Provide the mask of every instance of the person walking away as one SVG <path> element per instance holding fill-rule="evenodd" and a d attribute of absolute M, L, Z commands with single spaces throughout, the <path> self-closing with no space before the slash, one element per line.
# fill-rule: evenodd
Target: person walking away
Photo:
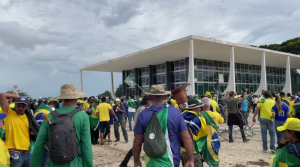
<path fill-rule="evenodd" d="M 207 97 L 210 99 L 211 107 L 214 109 L 211 111 L 216 112 L 220 112 L 220 109 L 218 103 L 214 100 L 213 100 L 210 92 L 206 92 L 205 95 Z"/>
<path fill-rule="evenodd" d="M 5 144 L 2 139 L 2 135 L 4 134 L 0 134 L 0 167 L 9 167 L 10 163 L 10 155 L 8 150 Z M 4 118 L 8 115 L 6 113 L 0 113 L 0 130 L 3 130 L 3 122 Z"/>
<path fill-rule="evenodd" d="M 98 140 L 99 138 L 99 119 L 96 112 L 97 112 L 97 107 L 99 104 L 98 100 L 94 99 L 92 103 L 92 107 L 91 105 L 88 110 L 86 112 L 89 116 L 90 127 L 91 139 L 92 144 L 99 144 Z M 91 102 L 90 100 L 89 102 Z"/>
<path fill-rule="evenodd" d="M 194 130 L 190 130 L 190 134 L 191 133 L 193 137 L 194 159 L 194 166 L 197 167 L 203 167 L 203 162 L 201 153 L 204 145 L 203 145 L 201 141 L 201 137 L 207 135 L 207 130 L 206 123 L 205 119 L 200 116 L 201 114 L 200 112 L 203 105 L 203 103 L 200 103 L 197 99 L 191 98 L 188 102 L 188 107 L 182 114 L 184 119 L 187 124 L 188 128 Z M 188 161 L 188 157 L 185 149 L 182 145 L 181 149 L 182 155 L 181 153 L 181 158 L 182 166 L 185 166 L 187 161 Z M 209 103 L 208 110 L 210 109 L 210 105 Z M 209 100 L 207 97 L 206 98 Z"/>
<path fill-rule="evenodd" d="M 45 121 L 42 125 L 36 141 L 34 151 L 33 151 L 31 167 L 40 167 L 42 163 L 43 157 L 43 152 L 46 144 L 49 142 L 49 156 L 48 167 L 71 167 L 75 166 L 79 167 L 84 166 L 89 167 L 93 166 L 93 156 L 90 136 L 90 132 L 89 121 L 88 117 L 85 113 L 75 109 L 77 99 L 85 96 L 84 92 L 78 92 L 76 86 L 73 84 L 66 84 L 61 86 L 60 95 L 57 99 L 63 100 L 63 106 L 47 115 L 50 121 L 48 122 Z M 60 156 L 56 156 L 60 154 L 67 155 L 63 158 Z M 73 128 L 73 130 L 67 129 L 66 131 L 67 127 Z M 75 158 L 70 159 L 72 154 Z M 70 124 L 69 119 L 73 125 Z M 67 161 L 64 159 L 68 157 Z M 66 133 L 62 133 L 63 130 Z M 69 134 L 69 136 L 65 135 Z"/>
<path fill-rule="evenodd" d="M 148 97 L 150 96 L 143 96 L 143 98 L 142 98 L 140 106 L 137 111 L 134 119 L 134 127 L 135 127 L 139 114 L 146 108 L 150 106 L 151 102 L 150 98 Z M 132 147 L 128 152 L 123 161 L 121 162 L 120 167 L 127 167 L 127 165 L 130 159 L 133 155 Z"/>
<path fill-rule="evenodd" d="M 258 103 L 253 117 L 253 123 L 257 122 L 256 121 L 256 116 L 260 110 L 260 122 L 261 130 L 263 145 L 263 152 L 267 152 L 268 149 L 267 144 L 267 131 L 269 131 L 270 139 L 270 146 L 271 152 L 274 152 L 275 150 L 275 128 L 273 118 L 274 120 L 275 114 L 276 113 L 272 113 L 272 109 L 275 104 L 275 101 L 269 97 L 271 97 L 271 95 L 269 91 L 264 91 L 263 94 L 264 98 L 263 98 L 261 103 Z"/>
<path fill-rule="evenodd" d="M 125 100 L 123 104 L 124 108 L 126 112 L 127 113 L 124 113 L 125 124 L 125 128 L 127 123 L 128 117 L 128 98 L 126 97 L 125 96 Z"/>
<path fill-rule="evenodd" d="M 258 101 L 258 98 L 255 94 L 253 97 L 252 103 L 253 101 L 252 110 L 253 114 L 255 111 L 255 109 L 257 105 Z"/>
<path fill-rule="evenodd" d="M 44 114 L 50 114 L 48 113 L 52 112 L 52 108 L 49 108 L 51 107 L 53 103 L 49 102 L 50 103 L 50 107 L 49 106 L 45 104 L 45 101 L 43 105 L 43 103 L 41 104 L 40 105 L 37 109 L 34 115 L 35 120 L 40 124 L 38 125 L 42 125 L 42 124 L 44 120 L 45 119 L 41 116 Z M 48 159 L 49 154 L 49 150 L 48 146 L 45 146 L 44 151 L 43 161 L 41 166 L 44 167 L 46 167 Z"/>
<path fill-rule="evenodd" d="M 241 101 L 241 111 L 243 116 L 247 123 L 249 121 L 246 119 L 248 119 L 247 115 L 248 111 L 248 102 L 249 102 L 247 98 L 247 96 L 245 99 Z M 243 98 L 246 96 L 244 95 L 242 96 L 240 97 Z"/>
<path fill-rule="evenodd" d="M 116 138 L 115 142 L 116 142 L 120 141 L 119 124 L 121 127 L 124 139 L 127 144 L 128 140 L 128 136 L 125 125 L 124 117 L 124 113 L 126 113 L 125 109 L 124 109 L 122 104 L 121 106 L 121 102 L 119 98 L 118 97 L 115 101 L 115 105 L 113 106 L 113 110 L 118 118 L 118 120 L 115 120 L 114 123 L 114 133 Z"/>
<path fill-rule="evenodd" d="M 216 125 L 221 124 L 225 123 L 224 122 L 224 118 L 219 114 L 221 113 L 211 111 L 210 108 L 211 104 L 210 103 L 211 101 L 212 100 L 207 97 L 203 97 L 201 101 L 204 104 L 203 109 L 214 121 Z"/>
<path fill-rule="evenodd" d="M 168 143 L 166 152 L 163 157 L 157 158 L 152 158 L 148 157 L 146 153 L 144 154 L 145 158 L 145 163 L 147 167 L 153 167 L 151 166 L 160 167 L 173 166 L 178 167 L 180 163 L 180 155 L 181 157 L 180 148 L 180 142 L 182 139 L 187 154 L 188 160 L 185 165 L 185 167 L 194 167 L 194 162 L 193 145 L 192 140 L 185 122 L 181 114 L 180 110 L 166 104 L 165 105 L 165 101 L 170 93 L 169 91 L 165 91 L 163 85 L 152 85 L 150 93 L 146 93 L 149 95 L 153 105 L 145 109 L 140 113 L 137 119 L 136 125 L 134 129 L 135 137 L 133 146 L 134 162 L 134 167 L 142 166 L 140 159 L 140 155 L 144 138 L 145 133 L 153 113 L 155 113 L 157 116 L 164 134 L 167 143 Z M 155 136 L 150 134 L 149 139 Z"/>
<path fill-rule="evenodd" d="M 287 119 L 289 116 L 289 118 L 292 117 L 291 112 L 286 104 L 282 103 L 281 98 L 279 95 L 276 95 L 275 98 L 275 102 L 276 102 L 272 109 L 272 113 L 276 114 L 275 115 L 275 127 L 277 139 L 277 143 L 279 146 L 282 138 L 282 132 L 277 130 L 277 127 L 282 126 L 283 126 Z"/>
<path fill-rule="evenodd" d="M 35 120 L 28 107 L 29 103 L 27 98 L 12 94 L 2 93 L 0 96 L 0 104 L 4 113 L 8 113 L 4 120 L 5 124 L 6 133 L 5 134 L 6 147 L 7 147 L 12 158 L 13 158 L 10 165 L 12 167 L 29 167 L 31 162 L 31 148 L 33 148 L 33 145 L 31 145 L 31 141 L 35 141 L 37 135 L 40 127 L 38 123 Z M 7 99 L 11 98 L 15 99 L 15 109 L 10 108 Z"/>
<path fill-rule="evenodd" d="M 103 146 L 104 145 L 103 136 L 104 138 L 103 134 L 105 130 L 105 128 L 108 136 L 108 142 L 110 143 L 112 142 L 110 136 L 110 116 L 109 112 L 113 114 L 117 122 L 118 120 L 118 119 L 111 106 L 111 105 L 106 102 L 106 97 L 102 97 L 102 103 L 97 106 L 97 110 L 96 112 L 99 119 L 100 133 L 101 142 L 101 146 Z"/>
<path fill-rule="evenodd" d="M 280 96 L 283 103 L 287 105 L 290 109 L 291 112 L 293 112 L 293 106 L 289 97 L 287 96 L 286 96 L 285 92 L 280 92 Z"/>
<path fill-rule="evenodd" d="M 132 124 L 131 122 L 135 115 L 137 105 L 136 107 L 136 103 L 135 105 L 133 98 L 135 97 L 133 96 L 132 95 L 129 99 L 127 104 L 128 108 L 128 114 L 129 128 L 131 132 L 132 130 Z"/>
<path fill-rule="evenodd" d="M 233 124 L 234 125 L 238 125 L 240 129 L 241 134 L 244 142 L 251 140 L 246 138 L 245 133 L 243 127 L 243 122 L 237 110 L 238 110 L 237 102 L 244 100 L 247 96 L 247 92 L 248 90 L 249 89 L 245 88 L 245 93 L 243 98 L 234 98 L 235 94 L 232 90 L 230 93 L 228 90 L 223 98 L 227 106 L 228 119 L 227 124 L 229 128 L 228 133 L 229 131 L 229 143 L 234 142 L 232 135 Z M 229 97 L 226 96 L 229 95 Z"/>
<path fill-rule="evenodd" d="M 282 131 L 284 137 L 282 138 L 280 143 L 276 151 L 272 157 L 271 156 L 270 167 L 296 167 L 300 166 L 300 120 L 296 118 L 287 118 L 287 119 L 286 123 L 282 126 L 277 127 L 277 131 Z"/>

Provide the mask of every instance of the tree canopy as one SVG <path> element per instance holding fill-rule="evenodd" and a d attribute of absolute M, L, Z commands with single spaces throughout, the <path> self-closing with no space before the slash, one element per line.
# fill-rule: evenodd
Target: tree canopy
<path fill-rule="evenodd" d="M 17 90 L 19 95 L 19 96 L 30 97 L 27 92 L 25 92 L 21 90 Z M 13 90 L 10 90 L 5 93 L 9 93 L 13 94 Z"/>
<path fill-rule="evenodd" d="M 106 90 L 105 92 L 97 95 L 99 98 L 99 96 L 101 97 L 105 96 L 103 97 L 110 97 L 111 96 L 111 92 Z"/>
<path fill-rule="evenodd" d="M 116 88 L 115 96 L 120 98 L 122 96 L 122 92 L 123 88 L 121 87 L 123 87 L 121 83 L 117 89 Z"/>
<path fill-rule="evenodd" d="M 290 53 L 300 55 L 300 37 L 296 37 L 296 38 L 291 39 L 281 43 L 282 44 L 277 44 L 261 45 L 258 47 L 263 48 L 264 48 L 278 51 Z"/>

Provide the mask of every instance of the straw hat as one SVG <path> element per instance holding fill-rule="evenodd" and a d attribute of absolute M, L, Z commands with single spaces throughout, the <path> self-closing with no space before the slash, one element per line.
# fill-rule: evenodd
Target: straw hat
<path fill-rule="evenodd" d="M 64 84 L 66 85 L 62 85 L 60 91 L 60 96 L 59 96 L 54 99 L 62 99 L 60 100 L 67 99 L 76 99 L 80 98 L 85 97 L 85 93 L 83 92 L 79 92 L 76 87 L 75 84 Z"/>
<path fill-rule="evenodd" d="M 147 93 L 147 95 L 151 95 L 153 96 L 158 95 L 156 96 L 163 95 L 168 95 L 172 93 L 169 91 L 165 91 L 164 87 L 162 86 L 164 85 L 152 85 L 151 88 L 150 92 Z"/>

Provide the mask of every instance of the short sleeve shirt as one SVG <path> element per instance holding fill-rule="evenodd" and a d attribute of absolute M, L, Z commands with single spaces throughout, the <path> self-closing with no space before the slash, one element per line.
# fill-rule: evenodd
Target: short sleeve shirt
<path fill-rule="evenodd" d="M 274 105 L 275 105 L 275 101 L 271 99 L 266 99 L 265 101 L 257 104 L 257 107 L 261 108 L 260 109 L 260 118 L 262 118 L 267 119 L 273 121 L 272 117 L 271 119 L 272 114 L 271 112 Z"/>
<path fill-rule="evenodd" d="M 168 110 L 168 121 L 167 126 L 169 135 L 170 145 L 172 149 L 173 159 L 174 165 L 179 165 L 180 161 L 181 154 L 180 151 L 180 138 L 179 133 L 183 131 L 187 130 L 187 127 L 180 110 L 177 109 L 169 105 Z M 144 109 L 139 115 L 137 119 L 137 122 L 133 131 L 137 134 L 143 135 L 145 132 L 147 126 L 151 118 L 153 111 L 157 114 L 164 108 L 165 104 L 160 106 L 154 105 Z"/>
<path fill-rule="evenodd" d="M 230 113 L 237 113 L 237 103 L 240 101 L 238 100 L 240 99 L 236 98 L 227 97 L 225 100 L 225 102 L 227 106 L 227 112 Z"/>
<path fill-rule="evenodd" d="M 107 103 L 102 103 L 97 106 L 97 111 L 95 111 L 99 113 L 99 121 L 101 122 L 105 121 L 109 121 L 110 120 L 110 116 L 109 112 L 110 114 L 110 109 L 112 109 L 111 105 Z"/>
<path fill-rule="evenodd" d="M 241 104 L 242 106 L 242 111 L 247 111 L 248 110 L 247 103 L 248 105 L 248 100 L 246 99 L 244 100 L 243 100 Z"/>
<path fill-rule="evenodd" d="M 115 113 L 118 118 L 118 120 L 124 120 L 124 113 L 117 110 L 117 105 L 115 105 L 114 104 L 113 109 Z M 120 105 L 119 107 L 121 110 L 125 110 L 123 106 L 124 105 Z"/>
<path fill-rule="evenodd" d="M 291 112 L 288 106 L 284 104 L 282 104 L 281 108 L 279 111 L 277 105 L 275 104 L 272 109 L 272 113 L 275 113 L 275 121 L 285 122 L 287 119 L 287 114 Z"/>
<path fill-rule="evenodd" d="M 211 100 L 211 105 L 213 109 L 212 111 L 217 112 L 217 109 L 216 111 L 217 107 L 219 107 L 217 102 L 215 100 L 211 99 L 210 102 Z"/>
<path fill-rule="evenodd" d="M 224 123 L 224 119 L 218 112 L 206 111 L 209 116 L 213 119 L 217 126 L 219 123 L 222 124 Z"/>

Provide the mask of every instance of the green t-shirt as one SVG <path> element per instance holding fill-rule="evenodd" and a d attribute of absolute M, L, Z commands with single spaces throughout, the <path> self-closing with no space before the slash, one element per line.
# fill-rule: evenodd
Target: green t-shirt
<path fill-rule="evenodd" d="M 257 107 L 261 108 L 260 109 L 260 118 L 268 119 L 269 120 L 273 121 L 273 118 L 271 118 L 272 114 L 272 109 L 275 104 L 275 101 L 271 99 L 267 98 L 269 99 L 267 99 L 263 102 L 257 104 Z"/>
<path fill-rule="evenodd" d="M 225 100 L 227 106 L 227 110 L 228 114 L 231 113 L 237 113 L 237 103 L 240 101 L 238 100 L 240 99 L 236 98 L 227 97 Z"/>

